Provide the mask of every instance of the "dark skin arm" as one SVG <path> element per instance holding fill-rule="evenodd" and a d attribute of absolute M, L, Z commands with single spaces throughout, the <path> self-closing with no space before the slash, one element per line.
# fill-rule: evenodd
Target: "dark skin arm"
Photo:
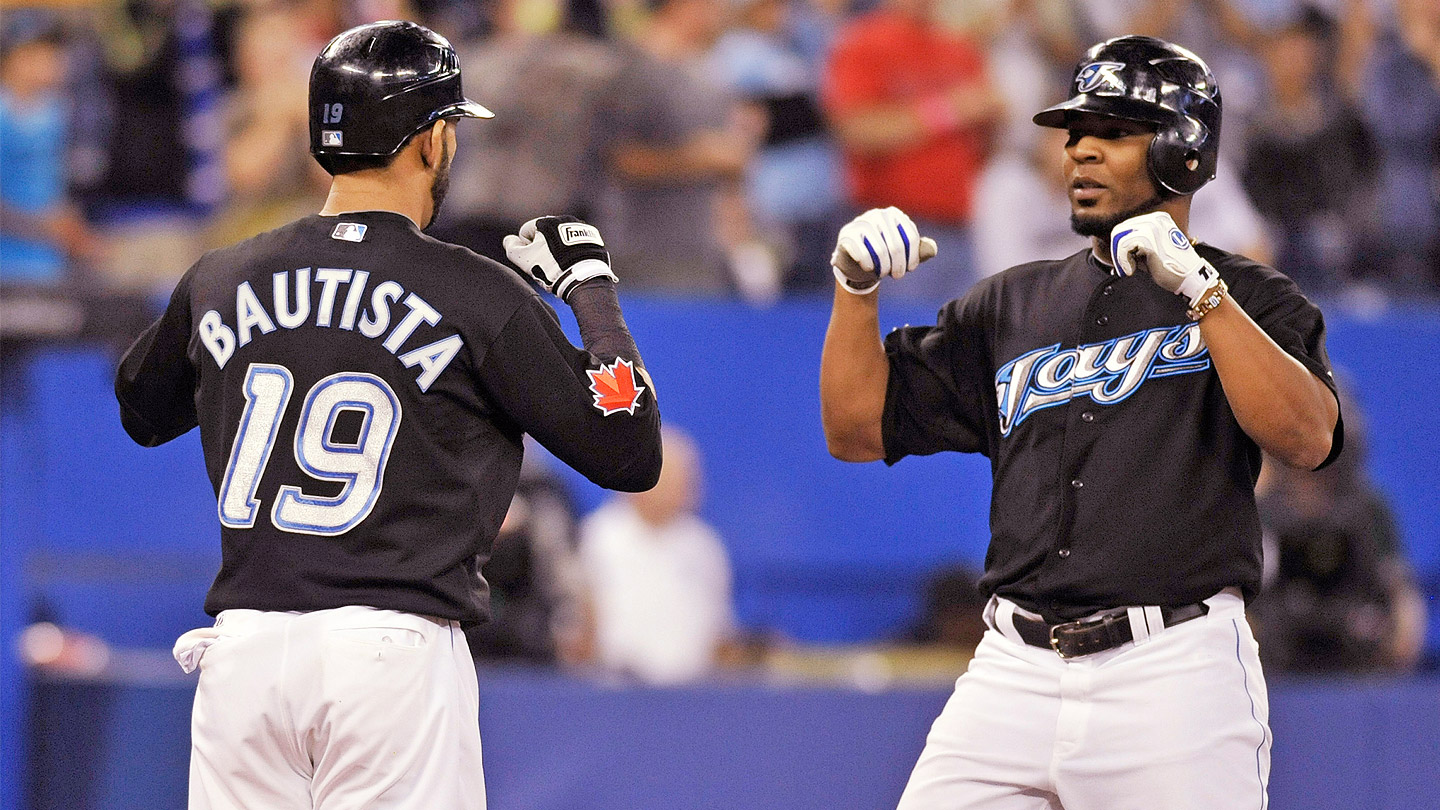
<path fill-rule="evenodd" d="M 1200 321 L 1200 328 L 1228 400 L 1240 426 L 1265 451 L 1292 468 L 1314 469 L 1329 456 L 1339 412 L 1337 400 L 1328 386 L 1271 339 L 1229 295 Z"/>
<path fill-rule="evenodd" d="M 834 303 L 822 350 L 820 388 L 822 421 L 828 449 L 832 456 L 843 461 L 864 462 L 884 459 L 884 449 L 881 428 L 889 371 L 888 362 L 879 335 L 877 293 L 858 296 L 842 290 L 837 283 L 834 293 Z"/>

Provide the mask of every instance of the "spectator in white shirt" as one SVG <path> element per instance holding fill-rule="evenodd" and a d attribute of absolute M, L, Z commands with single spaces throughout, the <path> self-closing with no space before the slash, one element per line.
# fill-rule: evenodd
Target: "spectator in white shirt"
<path fill-rule="evenodd" d="M 663 434 L 664 464 L 658 485 L 647 493 L 623 493 L 588 516 L 581 525 L 580 554 L 593 610 L 596 658 L 602 667 L 653 684 L 675 684 L 702 678 L 714 668 L 717 655 L 732 635 L 731 570 L 726 551 L 716 531 L 696 514 L 702 480 L 696 444 L 684 433 L 668 427 Z"/>

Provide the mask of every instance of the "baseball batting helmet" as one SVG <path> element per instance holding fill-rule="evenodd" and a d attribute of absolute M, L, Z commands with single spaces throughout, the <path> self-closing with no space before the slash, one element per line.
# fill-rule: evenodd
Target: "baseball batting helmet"
<path fill-rule="evenodd" d="M 1192 194 L 1215 176 L 1221 120 L 1221 97 L 1214 75 L 1204 61 L 1187 49 L 1157 38 L 1130 35 L 1110 39 L 1092 46 L 1076 66 L 1071 99 L 1037 113 L 1032 120 L 1040 126 L 1065 128 L 1071 112 L 1088 112 L 1111 117 L 1155 124 L 1157 129 L 1146 160 L 1150 176 L 1163 190 L 1180 195 Z"/>
<path fill-rule="evenodd" d="M 461 70 L 456 52 L 445 38 L 418 24 L 404 21 L 383 21 L 355 27 L 336 36 L 325 47 L 314 62 L 309 83 L 309 124 L 311 153 L 328 170 L 327 158 L 347 156 L 389 156 L 395 154 L 410 136 L 441 118 L 457 116 L 491 119 L 494 113 L 464 97 L 461 86 Z"/>

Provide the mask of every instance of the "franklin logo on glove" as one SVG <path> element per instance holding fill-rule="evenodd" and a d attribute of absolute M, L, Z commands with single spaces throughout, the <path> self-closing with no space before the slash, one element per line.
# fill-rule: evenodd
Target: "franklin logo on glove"
<path fill-rule="evenodd" d="M 564 245 L 572 245 L 584 243 L 604 246 L 598 230 L 594 227 L 583 223 L 572 223 L 561 226 L 559 230 L 561 240 Z"/>
<path fill-rule="evenodd" d="M 609 266 L 609 255 L 597 229 L 570 216 L 547 216 L 530 220 L 521 226 L 518 235 L 505 236 L 503 243 L 507 257 L 523 272 L 540 284 L 545 290 L 568 302 L 569 294 L 580 284 L 598 278 L 607 278 L 613 282 L 619 281 Z"/>

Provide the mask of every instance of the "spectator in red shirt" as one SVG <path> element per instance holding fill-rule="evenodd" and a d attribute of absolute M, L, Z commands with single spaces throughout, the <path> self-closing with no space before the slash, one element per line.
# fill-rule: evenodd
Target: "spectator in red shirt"
<path fill-rule="evenodd" d="M 893 205 L 903 209 L 940 244 L 939 256 L 914 278 L 917 284 L 904 292 L 939 301 L 961 295 L 977 277 L 970 242 L 973 191 L 1004 110 L 989 80 L 982 45 L 938 20 L 936 0 L 887 0 L 874 11 L 855 18 L 839 35 L 825 73 L 824 105 L 844 154 L 849 201 L 858 209 Z"/>

